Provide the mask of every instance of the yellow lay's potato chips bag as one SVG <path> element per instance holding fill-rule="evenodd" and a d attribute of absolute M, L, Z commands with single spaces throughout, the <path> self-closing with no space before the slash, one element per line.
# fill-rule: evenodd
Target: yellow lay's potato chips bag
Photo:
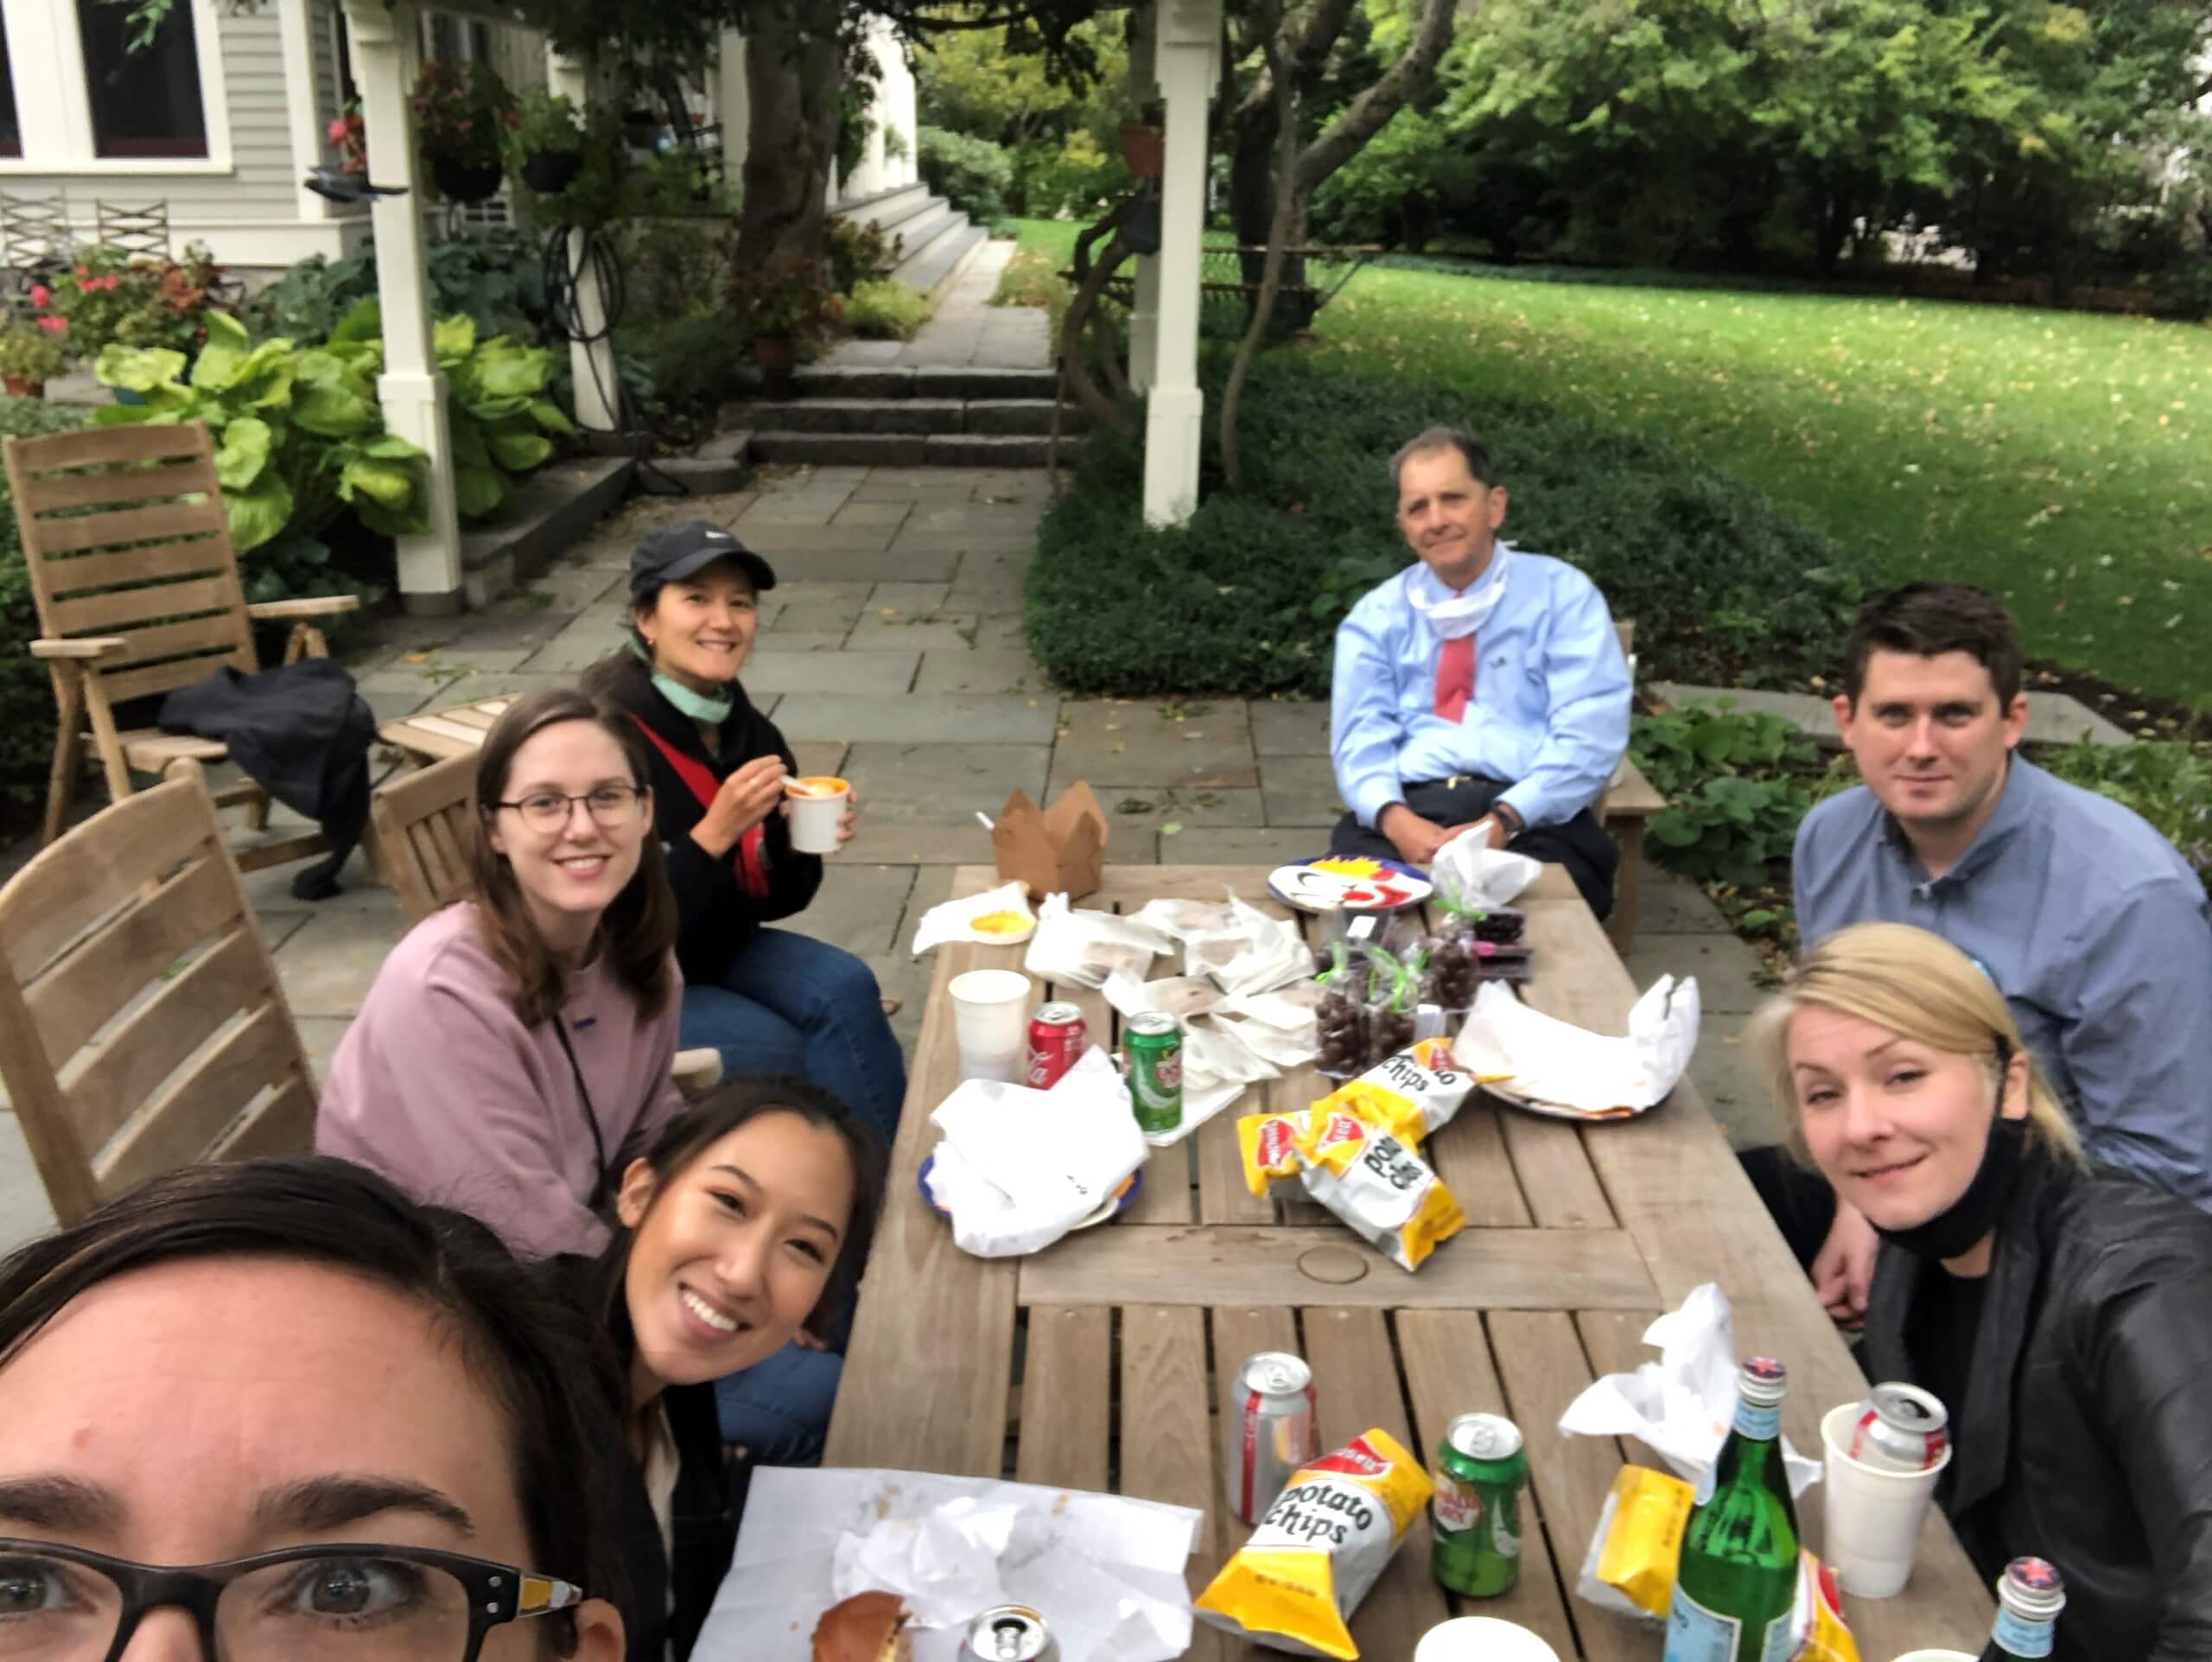
<path fill-rule="evenodd" d="M 1296 1174 L 1310 1196 L 1408 1271 L 1417 1269 L 1440 1243 L 1465 1226 L 1464 1213 L 1445 1185 L 1408 1143 L 1350 1107 L 1333 1107 L 1327 1101 L 1293 1113 L 1245 1116 L 1238 1123 L 1241 1162 L 1250 1193 L 1265 1194 L 1269 1180 Z"/>
<path fill-rule="evenodd" d="M 1349 1618 L 1431 1499 L 1433 1487 L 1421 1462 L 1377 1428 L 1300 1469 L 1267 1512 L 1246 1544 L 1233 1556 L 1193 1605 L 1198 1618 L 1215 1627 L 1274 1649 L 1350 1662 L 1359 1654 L 1347 1627 Z"/>
<path fill-rule="evenodd" d="M 1430 1037 L 1394 1054 L 1314 1105 L 1318 1108 L 1342 1107 L 1360 1114 L 1407 1144 L 1418 1145 L 1451 1120 L 1479 1080 L 1452 1060 L 1450 1040 Z"/>

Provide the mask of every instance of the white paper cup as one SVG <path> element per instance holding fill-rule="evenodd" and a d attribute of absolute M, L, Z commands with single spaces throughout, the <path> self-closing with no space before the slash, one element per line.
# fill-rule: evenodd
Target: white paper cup
<path fill-rule="evenodd" d="M 1894 1659 L 1894 1662 L 1975 1662 L 1975 1659 L 1967 1653 L 1945 1649 L 1919 1649 Z"/>
<path fill-rule="evenodd" d="M 1011 970 L 987 969 L 969 971 L 953 977 L 948 986 L 954 1005 L 962 1077 L 1014 1083 L 1026 1077 L 1026 1042 L 1031 987 L 1027 976 Z"/>
<path fill-rule="evenodd" d="M 1419 1641 L 1412 1662 L 1560 1662 L 1556 1652 L 1537 1635 L 1513 1623 L 1489 1617 L 1460 1617 L 1446 1621 L 1428 1630 Z"/>
<path fill-rule="evenodd" d="M 839 851 L 838 823 L 848 806 L 851 793 L 850 785 L 842 779 L 830 776 L 785 777 L 785 792 L 790 805 L 788 823 L 792 849 L 798 852 L 830 856 Z"/>
<path fill-rule="evenodd" d="M 1867 1465 L 1845 1454 L 1861 1403 L 1838 1404 L 1821 1422 L 1825 1459 L 1824 1544 L 1821 1557 L 1833 1570 L 1841 1590 L 1856 1597 L 1877 1599 L 1896 1595 L 1907 1583 L 1924 1519 L 1939 1477 L 1952 1455 L 1950 1445 L 1934 1466 L 1916 1472 L 1895 1472 Z"/>

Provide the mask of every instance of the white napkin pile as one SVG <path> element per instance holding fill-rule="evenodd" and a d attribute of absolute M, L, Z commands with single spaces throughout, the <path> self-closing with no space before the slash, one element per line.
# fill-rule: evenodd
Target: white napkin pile
<path fill-rule="evenodd" d="M 1640 997 L 1629 1014 L 1627 1037 L 1600 1035 L 1529 1008 L 1504 984 L 1484 983 L 1452 1049 L 1454 1060 L 1476 1075 L 1510 1074 L 1513 1096 L 1578 1112 L 1605 1116 L 1645 1110 L 1665 1098 L 1686 1071 L 1696 1046 L 1701 1009 L 1695 977 L 1662 977 Z"/>
<path fill-rule="evenodd" d="M 1659 1348 L 1659 1360 L 1643 1364 L 1633 1372 L 1605 1375 L 1586 1388 L 1564 1410 L 1557 1424 L 1564 1435 L 1637 1436 L 1703 1493 L 1735 1415 L 1739 1377 L 1730 1302 L 1717 1284 L 1709 1283 L 1694 1289 L 1679 1309 L 1656 1318 L 1643 1335 L 1644 1344 Z M 1784 1437 L 1783 1455 L 1793 1498 L 1822 1477 L 1822 1462 L 1798 1454 Z"/>
<path fill-rule="evenodd" d="M 1023 966 L 1031 975 L 1049 982 L 1078 984 L 1094 990 L 1103 986 L 1109 976 L 1118 971 L 1141 976 L 1155 955 L 1172 950 L 1173 939 L 1138 919 L 1092 909 L 1074 910 L 1065 893 L 1048 894 L 1039 909 L 1039 923 Z"/>
<path fill-rule="evenodd" d="M 1047 1092 L 989 1080 L 965 1080 L 934 1111 L 931 1120 L 944 1135 L 935 1151 L 927 1182 L 935 1200 L 950 1212 L 956 1245 L 974 1255 L 988 1258 L 1032 1253 L 1056 1241 L 1105 1201 L 1147 1156 L 1146 1140 L 1135 1123 L 1125 1082 L 1104 1052 L 1095 1045 Z"/>

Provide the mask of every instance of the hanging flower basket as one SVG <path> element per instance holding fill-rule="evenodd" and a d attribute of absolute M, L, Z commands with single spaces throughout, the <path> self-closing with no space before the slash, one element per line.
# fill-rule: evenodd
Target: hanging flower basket
<path fill-rule="evenodd" d="M 531 152 L 524 157 L 521 169 L 522 179 L 529 188 L 541 194 L 555 194 L 567 188 L 575 179 L 582 166 L 583 157 L 577 150 Z"/>
<path fill-rule="evenodd" d="M 486 201 L 496 194 L 504 175 L 499 162 L 473 163 L 442 156 L 432 158 L 431 168 L 433 181 L 441 195 L 455 203 L 470 204 Z"/>
<path fill-rule="evenodd" d="M 1164 173 L 1165 154 L 1165 135 L 1160 128 L 1137 124 L 1127 124 L 1122 129 L 1122 140 L 1125 162 L 1134 177 L 1140 179 L 1160 179 Z"/>

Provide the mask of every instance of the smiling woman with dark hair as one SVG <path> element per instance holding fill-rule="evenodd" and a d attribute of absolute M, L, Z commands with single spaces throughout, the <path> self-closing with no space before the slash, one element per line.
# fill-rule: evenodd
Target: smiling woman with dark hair
<path fill-rule="evenodd" d="M 615 1662 L 624 1653 L 615 1560 L 595 1506 L 606 1407 L 588 1330 L 569 1308 L 546 1297 L 487 1230 L 462 1216 L 414 1204 L 375 1175 L 334 1160 L 307 1156 L 187 1168 L 156 1179 L 0 1262 L 0 1658 L 195 1658 L 206 1662 Z"/>
<path fill-rule="evenodd" d="M 797 1338 L 830 1332 L 850 1305 L 882 1201 L 887 1154 L 870 1131 L 828 1092 L 794 1078 L 735 1080 L 687 1108 L 623 1175 L 614 1203 L 623 1230 L 598 1259 L 554 1259 L 545 1272 L 606 1336 L 628 1460 L 612 1492 L 632 1602 L 626 1608 L 632 1662 L 688 1658 L 730 1560 L 750 1462 L 725 1468 L 715 1385 L 777 1357 Z M 834 1395 L 842 1359 L 820 1348 L 810 1351 L 825 1405 Z"/>
<path fill-rule="evenodd" d="M 530 1254 L 597 1250 L 607 1232 L 595 1214 L 629 1150 L 643 1146 L 681 1104 L 672 1079 L 681 982 L 671 955 L 676 915 L 657 838 L 642 740 L 625 717 L 576 691 L 558 690 L 521 698 L 493 727 L 478 757 L 474 895 L 418 923 L 390 954 L 335 1055 L 318 1105 L 316 1147 L 379 1170 L 418 1198 L 453 1205 L 486 1220 L 516 1251 Z"/>

